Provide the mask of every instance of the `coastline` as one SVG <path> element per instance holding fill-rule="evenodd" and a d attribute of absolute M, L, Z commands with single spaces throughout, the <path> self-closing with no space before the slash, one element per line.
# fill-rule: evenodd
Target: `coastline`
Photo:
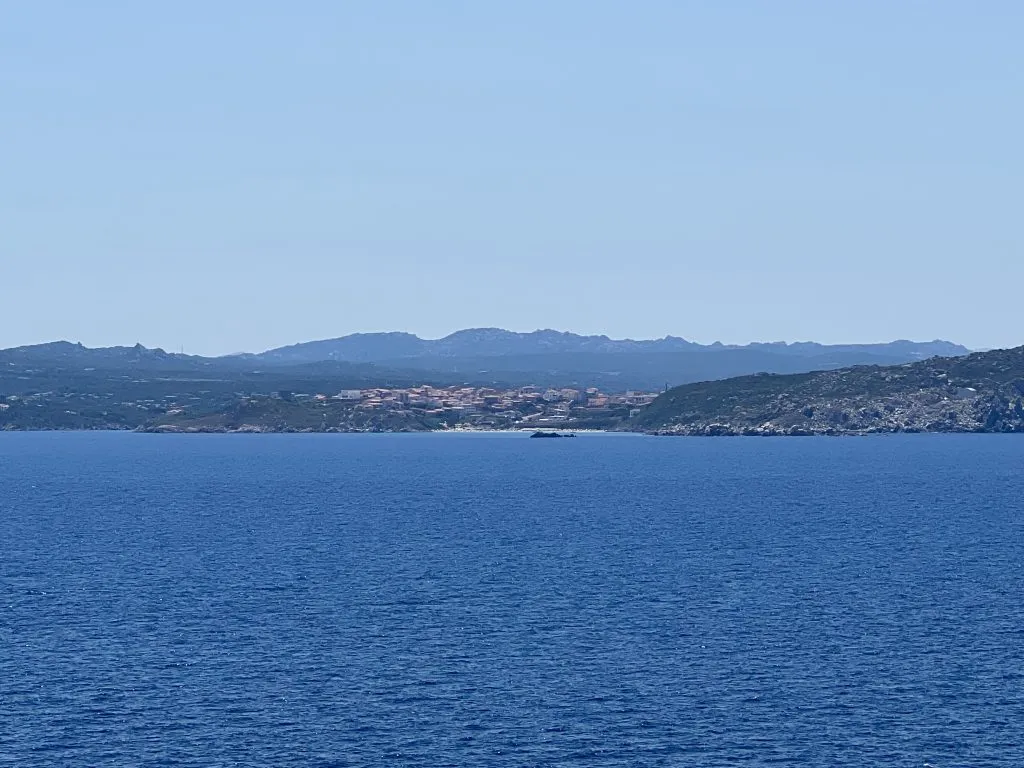
<path fill-rule="evenodd" d="M 627 435 L 657 437 L 690 438 L 855 438 L 900 435 L 965 435 L 1024 434 L 1024 429 L 995 429 L 975 428 L 921 429 L 911 428 L 851 430 L 765 429 L 735 428 L 718 425 L 650 430 L 628 429 L 575 429 L 568 427 L 557 431 L 583 435 Z M 455 428 L 418 430 L 412 429 L 352 429 L 272 428 L 256 425 L 243 425 L 234 428 L 222 427 L 182 427 L 162 425 L 151 427 L 129 428 L 106 426 L 91 428 L 24 428 L 7 425 L 0 430 L 0 434 L 57 433 L 126 433 L 164 435 L 256 435 L 260 434 L 361 435 L 416 435 L 437 434 L 508 435 L 533 433 L 537 428 L 531 427 L 516 429 Z"/>

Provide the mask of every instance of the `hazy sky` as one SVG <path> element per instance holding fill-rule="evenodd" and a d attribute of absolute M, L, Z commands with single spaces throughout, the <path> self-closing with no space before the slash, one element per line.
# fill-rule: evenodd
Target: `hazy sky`
<path fill-rule="evenodd" d="M 409 330 L 432 338 L 462 327 L 553 328 L 630 337 L 677 335 L 699 341 L 816 340 L 825 342 L 947 338 L 976 347 L 1024 344 L 1024 44 L 1024 2 L 988 0 L 768 0 L 508 1 L 177 0 L 173 3 L 100 0 L 0 0 L 0 347 L 65 338 L 93 345 L 141 343 L 197 353 L 233 352 L 370 330 Z"/>

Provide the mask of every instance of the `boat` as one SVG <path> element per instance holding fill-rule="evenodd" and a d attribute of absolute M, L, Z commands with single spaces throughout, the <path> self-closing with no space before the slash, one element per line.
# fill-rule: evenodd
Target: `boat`
<path fill-rule="evenodd" d="M 536 431 L 530 435 L 530 438 L 563 438 L 565 437 L 574 438 L 575 434 L 571 433 L 567 434 L 562 434 L 552 431 Z"/>

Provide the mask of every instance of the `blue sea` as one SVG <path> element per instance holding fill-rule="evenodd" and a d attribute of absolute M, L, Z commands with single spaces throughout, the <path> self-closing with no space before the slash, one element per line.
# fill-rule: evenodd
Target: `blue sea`
<path fill-rule="evenodd" d="M 586 434 L 574 440 L 532 440 L 518 434 L 330 435 L 0 434 L 0 766 L 914 766 L 1024 767 L 1024 438 L 1017 436 L 896 436 L 848 439 L 708 439 Z"/>

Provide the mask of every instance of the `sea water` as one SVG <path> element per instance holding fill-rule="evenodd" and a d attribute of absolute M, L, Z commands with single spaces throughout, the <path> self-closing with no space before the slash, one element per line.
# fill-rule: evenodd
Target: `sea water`
<path fill-rule="evenodd" d="M 692 439 L 605 435 L 538 441 L 521 434 L 163 436 L 157 434 L 0 434 L 0 764 L 23 766 L 937 766 L 1024 766 L 1024 436 L 898 436 L 871 438 Z"/>

